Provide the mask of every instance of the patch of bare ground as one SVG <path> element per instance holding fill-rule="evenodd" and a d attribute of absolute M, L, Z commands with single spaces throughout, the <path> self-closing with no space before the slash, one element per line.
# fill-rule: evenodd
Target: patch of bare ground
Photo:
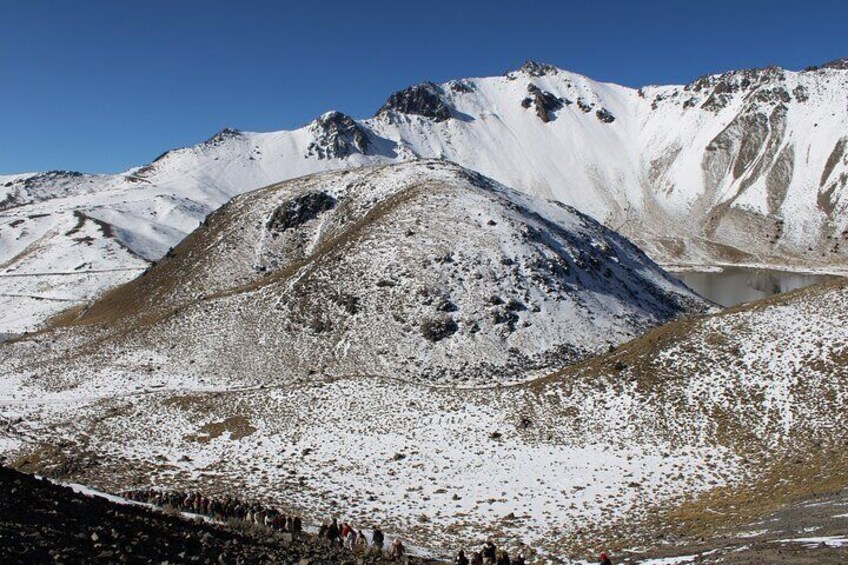
<path fill-rule="evenodd" d="M 848 453 L 839 445 L 812 449 L 796 456 L 771 463 L 763 462 L 763 475 L 749 484 L 719 487 L 683 503 L 658 517 L 666 526 L 660 531 L 675 538 L 703 538 L 712 537 L 757 520 L 785 506 L 796 504 L 823 495 L 841 491 L 848 486 Z"/>
<path fill-rule="evenodd" d="M 60 445 L 56 445 L 44 443 L 37 445 L 23 454 L 15 458 L 9 463 L 10 467 L 26 473 L 48 476 L 60 479 L 65 479 L 80 476 L 98 465 L 98 459 L 94 454 L 87 452 L 68 442 L 64 442 Z"/>
<path fill-rule="evenodd" d="M 207 443 L 211 440 L 222 436 L 225 432 L 229 432 L 229 440 L 239 440 L 252 434 L 256 431 L 255 427 L 251 426 L 248 419 L 242 416 L 233 416 L 222 421 L 209 423 L 202 426 L 196 434 L 188 434 L 184 439 L 191 441 L 202 443 Z"/>

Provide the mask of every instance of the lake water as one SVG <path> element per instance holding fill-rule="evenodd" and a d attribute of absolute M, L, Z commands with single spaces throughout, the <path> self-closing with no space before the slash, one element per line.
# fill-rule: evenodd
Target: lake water
<path fill-rule="evenodd" d="M 827 280 L 831 276 L 823 275 L 738 267 L 729 267 L 720 272 L 678 272 L 673 274 L 698 293 L 722 306 L 732 306 L 796 289 Z"/>

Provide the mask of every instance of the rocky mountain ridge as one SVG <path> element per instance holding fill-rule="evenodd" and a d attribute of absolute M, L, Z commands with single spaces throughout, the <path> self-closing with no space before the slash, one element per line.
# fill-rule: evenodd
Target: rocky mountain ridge
<path fill-rule="evenodd" d="M 631 88 L 600 82 L 544 64 L 530 62 L 504 76 L 453 80 L 440 85 L 425 83 L 393 94 L 372 119 L 358 120 L 334 111 L 293 132 L 252 133 L 226 129 L 198 146 L 169 151 L 150 164 L 118 175 L 47 174 L 0 177 L 0 292 L 5 314 L 0 317 L 0 331 L 17 332 L 34 328 L 50 314 L 131 278 L 172 248 L 210 213 L 236 194 L 283 180 L 321 171 L 427 158 L 450 160 L 530 194 L 551 198 L 572 206 L 629 237 L 660 263 L 679 267 L 724 264 L 757 264 L 802 269 L 840 270 L 846 265 L 848 156 L 846 150 L 848 75 L 839 61 L 796 73 L 775 67 L 711 74 L 686 85 Z M 77 233 L 81 213 L 88 220 Z"/>

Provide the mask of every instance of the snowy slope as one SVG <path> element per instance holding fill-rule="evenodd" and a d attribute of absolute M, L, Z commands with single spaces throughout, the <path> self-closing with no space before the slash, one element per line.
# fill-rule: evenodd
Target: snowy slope
<path fill-rule="evenodd" d="M 363 527 L 376 523 L 423 547 L 456 547 L 489 536 L 514 547 L 519 540 L 559 557 L 610 547 L 651 547 L 704 534 L 686 521 L 711 519 L 721 528 L 753 521 L 756 511 L 769 511 L 785 501 L 844 486 L 846 422 L 833 416 L 848 409 L 846 285 L 842 282 L 812 287 L 718 314 L 673 322 L 600 357 L 539 380 L 514 386 L 434 387 L 425 380 L 364 373 L 318 373 L 291 378 L 273 367 L 258 368 L 252 359 L 257 351 L 286 353 L 281 345 L 259 340 L 234 352 L 225 340 L 228 308 L 219 301 L 204 316 L 180 314 L 194 323 L 195 333 L 216 332 L 205 321 L 220 320 L 216 366 L 202 366 L 185 342 L 168 343 L 159 332 L 122 335 L 73 326 L 0 347 L 0 449 L 24 468 L 113 491 L 149 485 L 237 493 L 295 507 L 312 521 L 332 513 Z M 259 291 L 238 307 L 246 311 L 266 308 Z M 233 352 L 243 361 L 236 367 L 226 360 Z"/>
<path fill-rule="evenodd" d="M 72 304 L 125 280 L 175 245 L 212 211 L 236 194 L 313 172 L 431 157 L 449 159 L 522 191 L 567 203 L 631 238 L 661 264 L 751 263 L 834 269 L 844 267 L 848 170 L 848 114 L 845 110 L 848 73 L 840 63 L 795 73 L 777 68 L 739 71 L 705 77 L 685 86 L 645 87 L 637 90 L 600 82 L 546 65 L 529 63 L 505 76 L 456 80 L 440 85 L 425 83 L 393 94 L 373 118 L 358 121 L 331 111 L 299 130 L 263 133 L 224 130 L 198 146 L 168 152 L 150 164 L 115 176 L 60 172 L 0 177 L 0 332 L 29 330 L 68 301 Z M 90 241 L 76 237 L 77 211 L 105 228 Z M 85 284 L 68 284 L 59 272 L 85 276 Z M 27 284 L 8 274 L 29 273 Z"/>

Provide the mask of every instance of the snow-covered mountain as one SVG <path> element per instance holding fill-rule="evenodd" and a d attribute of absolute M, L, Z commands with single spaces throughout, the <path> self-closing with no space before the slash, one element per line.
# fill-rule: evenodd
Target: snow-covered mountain
<path fill-rule="evenodd" d="M 656 260 L 668 264 L 753 263 L 829 269 L 844 267 L 848 226 L 848 152 L 848 64 L 843 60 L 795 73 L 774 67 L 710 75 L 686 85 L 631 88 L 599 82 L 550 66 L 531 62 L 503 76 L 457 80 L 439 85 L 424 83 L 393 94 L 372 119 L 358 120 L 330 111 L 299 130 L 254 134 L 226 129 L 200 145 L 163 154 L 151 164 L 115 176 L 60 172 L 0 177 L 0 279 L 2 299 L 1 331 L 29 330 L 49 314 L 134 276 L 188 234 L 206 215 L 236 194 L 309 173 L 421 158 L 446 158 L 525 192 L 568 204 L 632 238 Z"/>
<path fill-rule="evenodd" d="M 325 173 L 294 179 L 234 198 L 141 277 L 108 293 L 81 312 L 72 310 L 54 323 L 71 325 L 81 335 L 95 336 L 99 352 L 114 360 L 156 343 L 157 356 L 178 353 L 164 364 L 191 380 L 200 375 L 243 374 L 250 379 L 273 383 L 314 375 L 381 375 L 437 384 L 504 384 L 525 379 L 535 371 L 552 371 L 587 355 L 601 352 L 681 314 L 704 311 L 708 305 L 622 237 L 563 204 L 518 193 L 457 165 L 436 160 L 418 160 L 406 163 Z M 80 361 L 80 376 L 111 361 L 99 358 Z M 77 364 L 65 360 L 62 372 Z"/>

